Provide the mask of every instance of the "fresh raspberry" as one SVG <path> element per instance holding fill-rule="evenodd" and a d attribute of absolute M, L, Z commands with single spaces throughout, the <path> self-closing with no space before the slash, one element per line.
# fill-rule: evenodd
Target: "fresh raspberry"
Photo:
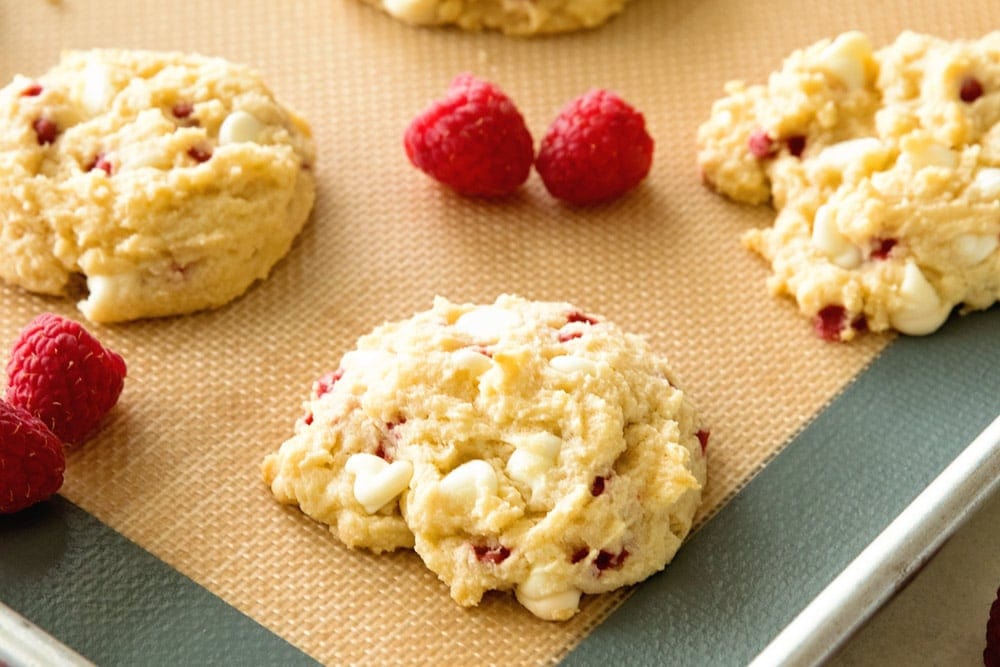
<path fill-rule="evenodd" d="M 622 195 L 639 184 L 647 175 L 651 167 L 654 144 L 645 127 L 644 116 L 615 94 L 604 90 L 592 90 L 571 102 L 560 112 L 543 139 L 536 162 L 536 168 L 549 192 L 555 197 L 575 205 L 589 205 L 607 202 Z"/>
<path fill-rule="evenodd" d="M 997 598 L 992 603 L 986 627 L 986 647 L 983 653 L 983 661 L 985 667 L 1000 667 L 1000 589 L 997 590 Z"/>
<path fill-rule="evenodd" d="M 116 403 L 123 387 L 126 365 L 120 356 L 104 347 L 78 323 L 47 312 L 39 316 L 23 329 L 15 343 L 7 368 L 8 380 L 6 398 L 12 404 L 23 408 L 39 418 L 64 442 L 74 444 L 82 442 L 95 431 L 100 421 Z"/>
<path fill-rule="evenodd" d="M 414 165 L 438 181 L 464 195 L 486 197 L 498 197 L 511 194 L 528 178 L 534 155 L 532 138 L 521 115 L 511 100 L 494 84 L 479 79 L 470 74 L 461 74 L 453 80 L 444 98 L 433 103 L 410 123 L 404 135 L 404 146 L 408 157 Z"/>
<path fill-rule="evenodd" d="M 17 512 L 52 496 L 62 486 L 65 460 L 62 444 L 57 436 L 50 431 L 42 421 L 25 410 L 0 400 L 0 514 Z"/>

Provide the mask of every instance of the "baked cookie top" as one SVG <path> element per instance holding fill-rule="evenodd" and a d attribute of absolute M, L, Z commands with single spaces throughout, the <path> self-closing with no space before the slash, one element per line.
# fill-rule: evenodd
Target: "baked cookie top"
<path fill-rule="evenodd" d="M 564 32 L 596 27 L 623 10 L 626 0 L 533 0 L 529 2 L 511 2 L 507 0 L 363 0 L 369 4 L 379 7 L 392 16 L 407 23 L 427 26 L 454 25 L 467 30 L 495 29 L 511 35 L 527 36 L 541 34 Z"/>
<path fill-rule="evenodd" d="M 86 293 L 78 307 L 92 321 L 114 321 L 182 313 L 222 305 L 244 292 L 251 283 L 268 275 L 306 221 L 314 199 L 314 146 L 308 124 L 277 101 L 255 71 L 219 58 L 147 51 L 96 50 L 65 52 L 57 65 L 36 79 L 18 75 L 0 91 L 0 279 L 38 293 L 76 296 Z"/>
<path fill-rule="evenodd" d="M 875 51 L 866 35 L 852 31 L 792 53 L 764 85 L 731 82 L 698 133 L 699 161 L 706 183 L 737 201 L 758 204 L 770 201 L 778 212 L 773 228 L 748 232 L 743 241 L 772 263 L 771 291 L 795 297 L 802 313 L 813 318 L 818 333 L 829 340 L 850 340 L 858 331 L 894 329 L 907 334 L 929 334 L 941 326 L 956 305 L 971 310 L 988 308 L 1000 295 L 1000 31 L 976 40 L 946 40 L 905 31 L 890 45 Z"/>
<path fill-rule="evenodd" d="M 599 593 L 642 580 L 665 566 L 689 531 L 707 474 L 703 443 L 707 439 L 688 397 L 679 388 L 665 359 L 654 354 L 644 340 L 567 303 L 533 302 L 506 294 L 490 305 L 455 304 L 438 297 L 432 309 L 401 322 L 384 324 L 358 341 L 357 349 L 344 355 L 338 369 L 317 381 L 293 436 L 263 461 L 263 478 L 279 501 L 298 505 L 307 515 L 327 525 L 346 545 L 381 551 L 412 546 L 461 605 L 476 605 L 487 590 L 514 590 L 520 603 L 544 619 L 565 619 L 576 613 L 581 593 Z"/>

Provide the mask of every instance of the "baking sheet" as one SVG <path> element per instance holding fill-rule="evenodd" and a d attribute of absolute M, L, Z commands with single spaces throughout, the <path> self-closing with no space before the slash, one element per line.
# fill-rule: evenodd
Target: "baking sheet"
<path fill-rule="evenodd" d="M 742 230 L 770 223 L 771 211 L 730 204 L 701 187 L 694 161 L 694 132 L 728 78 L 763 79 L 790 50 L 847 29 L 863 28 L 881 45 L 907 27 L 951 37 L 974 37 L 993 27 L 990 1 L 841 3 L 634 0 L 626 13 L 599 30 L 539 40 L 410 28 L 352 0 L 313 0 L 291 3 L 252 0 L 166 6 L 152 0 L 0 3 L 0 78 L 43 72 L 66 47 L 106 46 L 197 51 L 250 64 L 312 124 L 319 146 L 319 195 L 312 219 L 286 259 L 245 297 L 219 311 L 92 330 L 127 359 L 131 371 L 122 401 L 99 438 L 70 453 L 65 497 L 321 662 L 390 661 L 404 655 L 526 664 L 555 661 L 586 637 L 629 592 L 586 598 L 582 612 L 568 624 L 539 624 L 507 596 L 488 596 L 479 610 L 462 611 L 412 553 L 380 556 L 345 550 L 321 527 L 272 501 L 259 479 L 258 460 L 287 437 L 312 380 L 333 366 L 355 339 L 379 323 L 428 308 L 435 293 L 457 300 L 490 301 L 500 292 L 571 301 L 646 336 L 670 359 L 711 424 L 710 479 L 701 521 L 709 518 L 880 353 L 888 338 L 870 336 L 850 345 L 829 345 L 813 337 L 790 303 L 769 298 L 764 289 L 765 266 L 738 244 Z M 547 196 L 536 175 L 516 198 L 498 204 L 466 200 L 444 192 L 407 164 L 400 143 L 405 124 L 460 71 L 471 71 L 498 82 L 518 104 L 537 140 L 564 102 L 592 87 L 611 87 L 644 112 L 657 146 L 652 174 L 641 190 L 610 206 L 588 211 L 569 210 Z M 12 341 L 20 327 L 44 309 L 75 316 L 73 305 L 1 287 L 0 340 Z"/>

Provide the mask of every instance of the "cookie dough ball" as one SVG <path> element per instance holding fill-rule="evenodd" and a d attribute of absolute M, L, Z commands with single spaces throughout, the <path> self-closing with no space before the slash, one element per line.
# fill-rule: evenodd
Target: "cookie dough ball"
<path fill-rule="evenodd" d="M 266 277 L 274 264 L 284 256 L 309 215 L 315 196 L 315 149 L 308 124 L 278 102 L 254 71 L 218 58 L 146 51 L 97 50 L 66 52 L 57 66 L 35 79 L 19 75 L 0 92 L 0 279 L 37 293 L 83 297 L 78 306 L 89 320 L 107 322 L 184 313 L 223 305 L 243 293 L 255 281 Z"/>
<path fill-rule="evenodd" d="M 455 304 L 438 297 L 432 310 L 377 328 L 342 358 L 339 368 L 316 383 L 294 436 L 263 462 L 263 477 L 279 501 L 297 505 L 308 515 L 328 525 L 346 545 L 381 551 L 411 546 L 450 589 L 452 597 L 463 606 L 476 605 L 488 590 L 513 590 L 521 604 L 543 619 L 567 619 L 576 613 L 581 594 L 604 592 L 645 579 L 669 562 L 689 531 L 705 481 L 704 432 L 687 395 L 679 389 L 666 360 L 652 352 L 644 340 L 567 303 L 535 302 L 503 295 L 493 305 Z"/>
<path fill-rule="evenodd" d="M 778 211 L 773 228 L 748 232 L 743 241 L 772 263 L 771 291 L 795 298 L 802 312 L 813 319 L 817 334 L 831 340 L 848 340 L 862 330 L 894 330 L 918 336 L 938 329 L 957 305 L 965 310 L 986 309 L 1000 297 L 1000 65 L 1000 31 L 976 40 L 949 41 L 908 32 L 877 52 L 865 35 L 852 31 L 792 54 L 765 85 L 727 84 L 727 96 L 714 104 L 710 119 L 699 128 L 699 162 L 707 183 L 726 196 L 752 205 L 770 201 Z"/>
<path fill-rule="evenodd" d="M 529 2 L 511 2 L 507 0 L 363 0 L 369 4 L 379 7 L 392 16 L 407 23 L 427 26 L 454 25 L 467 30 L 496 29 L 507 34 L 525 36 L 540 34 L 564 32 L 596 27 L 623 10 L 626 0 L 533 0 Z"/>

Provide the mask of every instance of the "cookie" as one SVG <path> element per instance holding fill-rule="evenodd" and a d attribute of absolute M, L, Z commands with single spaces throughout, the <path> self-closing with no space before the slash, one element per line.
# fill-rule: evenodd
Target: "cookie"
<path fill-rule="evenodd" d="M 309 215 L 315 197 L 314 146 L 308 124 L 277 101 L 256 72 L 215 57 L 145 51 L 97 50 L 65 52 L 57 65 L 36 79 L 18 75 L 0 93 L 0 279 L 36 293 L 80 297 L 79 308 L 89 320 L 104 322 L 186 313 L 227 303 L 244 292 L 256 280 L 265 278 L 275 263 L 284 256 Z"/>
<path fill-rule="evenodd" d="M 852 31 L 795 52 L 761 86 L 731 82 L 698 133 L 699 161 L 706 183 L 721 193 L 740 202 L 759 204 L 770 201 L 778 212 L 772 228 L 747 232 L 743 242 L 770 262 L 774 272 L 768 283 L 772 293 L 794 297 L 802 313 L 812 318 L 819 335 L 832 340 L 849 340 L 862 330 L 894 330 L 915 336 L 937 331 L 957 305 L 963 311 L 986 309 L 1000 297 L 1000 57 L 1000 31 L 976 40 L 946 40 L 910 32 L 902 33 L 892 44 L 875 51 L 866 35 Z"/>
<path fill-rule="evenodd" d="M 507 34 L 523 36 L 564 32 L 596 27 L 623 10 L 626 0 L 534 0 L 530 2 L 510 2 L 506 0 L 363 0 L 369 4 L 379 7 L 393 17 L 410 24 L 427 26 L 454 25 L 467 30 L 495 29 Z"/>
<path fill-rule="evenodd" d="M 708 438 L 687 395 L 679 389 L 666 360 L 654 354 L 644 340 L 567 303 L 535 302 L 506 294 L 490 305 L 455 304 L 439 297 L 431 309 L 404 321 L 384 324 L 359 340 L 357 349 L 344 355 L 337 370 L 317 381 L 293 436 L 262 462 L 263 478 L 279 502 L 298 505 L 310 517 L 329 526 L 345 545 L 381 551 L 412 547 L 463 607 L 477 605 L 488 590 L 513 590 L 525 608 L 544 619 L 566 619 L 576 613 L 581 594 L 604 592 L 645 579 L 669 562 L 690 529 L 707 473 L 703 444 Z"/>

